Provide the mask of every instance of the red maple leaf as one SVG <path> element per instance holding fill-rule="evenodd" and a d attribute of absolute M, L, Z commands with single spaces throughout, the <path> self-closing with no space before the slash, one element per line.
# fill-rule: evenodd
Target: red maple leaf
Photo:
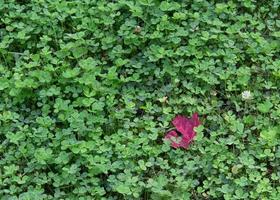
<path fill-rule="evenodd" d="M 187 149 L 189 145 L 194 138 L 196 134 L 194 128 L 199 126 L 201 124 L 197 113 L 194 113 L 192 117 L 191 118 L 187 118 L 183 116 L 179 115 L 175 117 L 172 121 L 172 124 L 175 126 L 176 130 L 172 130 L 168 132 L 165 136 L 165 140 L 166 139 L 171 141 L 171 146 L 175 148 L 179 148 L 181 147 L 185 149 Z M 181 135 L 178 134 L 180 133 Z"/>

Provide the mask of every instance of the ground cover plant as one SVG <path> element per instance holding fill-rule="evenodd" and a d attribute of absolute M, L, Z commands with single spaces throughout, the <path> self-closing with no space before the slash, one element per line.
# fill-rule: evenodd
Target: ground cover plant
<path fill-rule="evenodd" d="M 0 199 L 6 200 L 61 199 L 75 200 L 108 199 L 156 199 L 160 200 L 217 199 L 258 199 L 267 200 L 280 199 L 280 149 L 279 145 L 280 125 L 280 9 L 278 0 L 233 0 L 229 1 L 197 0 L 160 1 L 156 0 L 107 0 L 0 0 L 0 190 Z M 177 115 L 190 117 L 197 112 L 201 125 L 195 128 L 196 135 L 187 148 L 173 148 L 168 140 L 163 139 L 174 128 L 171 122 Z"/>

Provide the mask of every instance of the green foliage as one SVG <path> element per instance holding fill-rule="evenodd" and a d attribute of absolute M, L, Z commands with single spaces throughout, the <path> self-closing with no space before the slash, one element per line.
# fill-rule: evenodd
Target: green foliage
<path fill-rule="evenodd" d="M 264 1 L 249 0 L 215 1 L 201 0 L 197 1 L 121 0 L 117 1 L 93 0 L 68 1 L 64 0 L 0 0 L 0 174 L 0 199 L 67 199 L 71 200 L 112 199 L 185 199 L 252 199 L 275 200 L 280 198 L 280 89 L 280 24 L 279 15 L 280 5 L 278 0 Z M 194 112 L 198 112 L 203 125 L 196 128 L 197 136 L 188 150 L 172 149 L 167 141 L 163 141 L 164 135 L 171 127 L 170 122 L 176 114 L 190 115 Z"/>

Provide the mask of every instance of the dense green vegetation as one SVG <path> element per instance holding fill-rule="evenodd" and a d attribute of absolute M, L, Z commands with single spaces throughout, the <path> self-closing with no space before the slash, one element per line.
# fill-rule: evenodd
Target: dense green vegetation
<path fill-rule="evenodd" d="M 70 200 L 113 199 L 197 200 L 208 199 L 249 199 L 276 200 L 280 199 L 280 60 L 280 0 L 233 0 L 229 1 L 197 0 L 160 1 L 156 0 L 97 0 L 0 0 L 0 190 L 0 200 L 15 200 L 66 199 Z M 189 117 L 196 111 L 199 115 L 202 125 L 197 128 L 197 136 L 188 149 L 174 149 L 163 138 L 172 127 L 171 121 L 178 113 Z"/>

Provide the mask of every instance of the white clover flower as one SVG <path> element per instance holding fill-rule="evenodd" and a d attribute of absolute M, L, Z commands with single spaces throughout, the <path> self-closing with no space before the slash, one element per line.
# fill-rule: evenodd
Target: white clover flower
<path fill-rule="evenodd" d="M 252 95 L 251 92 L 246 90 L 247 91 L 243 91 L 242 94 L 242 99 L 244 100 L 248 100 L 252 99 Z"/>

